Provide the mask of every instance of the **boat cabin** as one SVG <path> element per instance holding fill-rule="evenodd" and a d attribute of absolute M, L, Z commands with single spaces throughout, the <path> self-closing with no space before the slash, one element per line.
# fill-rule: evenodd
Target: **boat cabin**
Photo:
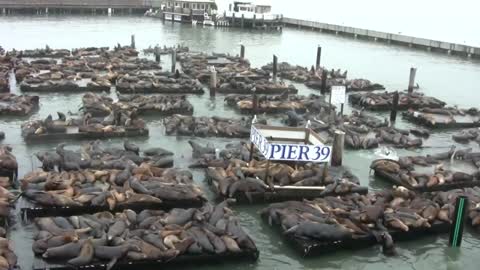
<path fill-rule="evenodd" d="M 251 2 L 243 1 L 235 1 L 233 4 L 233 11 L 236 12 L 248 12 L 260 14 L 269 13 L 271 12 L 271 5 L 264 1 Z M 232 8 L 230 4 L 230 12 Z"/>

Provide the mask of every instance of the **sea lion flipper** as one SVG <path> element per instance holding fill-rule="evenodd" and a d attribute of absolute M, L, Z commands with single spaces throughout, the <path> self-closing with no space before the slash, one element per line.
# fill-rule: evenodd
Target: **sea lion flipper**
<path fill-rule="evenodd" d="M 107 263 L 106 270 L 111 270 L 115 264 L 116 264 L 118 259 L 116 258 L 112 258 L 108 264 Z"/>
<path fill-rule="evenodd" d="M 249 202 L 249 203 L 253 203 L 253 199 L 251 193 L 247 191 L 247 192 L 244 193 Z"/>

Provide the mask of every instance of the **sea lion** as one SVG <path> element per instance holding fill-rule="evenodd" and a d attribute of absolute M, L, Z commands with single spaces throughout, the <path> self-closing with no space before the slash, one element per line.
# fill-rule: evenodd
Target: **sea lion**
<path fill-rule="evenodd" d="M 382 242 L 382 251 L 385 255 L 389 256 L 393 256 L 397 255 L 397 252 L 395 248 L 393 240 L 391 236 L 388 232 L 384 231 L 386 232 L 382 232 L 381 236 Z"/>
<path fill-rule="evenodd" d="M 323 241 L 331 241 L 351 239 L 352 235 L 351 232 L 340 226 L 336 224 L 325 224 L 314 222 L 306 221 L 292 227 L 283 233 L 288 234 L 293 234 L 297 236 L 304 237 L 308 237 Z"/>
<path fill-rule="evenodd" d="M 79 241 L 77 242 L 73 242 L 57 247 L 49 248 L 43 253 L 42 257 L 48 259 L 68 259 L 76 257 L 80 252 L 82 247 L 83 241 Z"/>
<path fill-rule="evenodd" d="M 139 150 L 140 150 L 138 146 L 132 143 L 127 140 L 125 140 L 124 143 L 124 147 L 126 151 L 130 151 L 136 154 L 137 155 L 139 155 Z"/>
<path fill-rule="evenodd" d="M 192 158 L 197 158 L 207 154 L 215 154 L 215 148 L 212 146 L 207 144 L 207 146 L 203 146 L 196 142 L 192 140 L 189 140 L 188 142 L 192 148 L 193 152 L 192 156 L 194 157 Z"/>
<path fill-rule="evenodd" d="M 94 247 L 91 240 L 89 239 L 83 243 L 80 252 L 77 257 L 73 258 L 68 261 L 68 264 L 76 266 L 80 266 L 89 264 L 93 259 L 94 253 Z"/>

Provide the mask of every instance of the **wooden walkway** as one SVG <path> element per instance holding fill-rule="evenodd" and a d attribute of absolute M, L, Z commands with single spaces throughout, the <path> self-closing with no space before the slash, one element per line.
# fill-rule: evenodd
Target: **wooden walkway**
<path fill-rule="evenodd" d="M 283 18 L 283 23 L 288 26 L 330 33 L 346 35 L 356 38 L 361 38 L 388 43 L 404 45 L 414 48 L 424 49 L 428 51 L 435 51 L 470 57 L 480 58 L 480 48 L 466 45 L 446 42 L 415 37 L 378 31 L 369 30 L 365 29 L 317 22 L 290 18 Z"/>

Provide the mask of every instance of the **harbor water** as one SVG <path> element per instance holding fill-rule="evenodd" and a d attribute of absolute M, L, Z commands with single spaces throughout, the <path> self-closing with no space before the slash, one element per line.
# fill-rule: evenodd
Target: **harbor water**
<path fill-rule="evenodd" d="M 347 69 L 349 78 L 365 78 L 385 85 L 388 90 L 404 90 L 407 86 L 410 66 L 417 67 L 417 79 L 421 92 L 460 107 L 477 107 L 480 99 L 480 61 L 379 43 L 287 28 L 280 32 L 264 32 L 235 29 L 218 29 L 172 23 L 144 17 L 111 17 L 103 16 L 79 17 L 2 16 L 0 20 L 0 45 L 8 50 L 42 48 L 47 45 L 53 48 L 112 47 L 118 43 L 125 45 L 130 44 L 130 35 L 135 34 L 137 49 L 156 46 L 184 44 L 194 51 L 219 52 L 239 54 L 241 43 L 246 46 L 246 56 L 255 68 L 271 62 L 274 53 L 280 60 L 304 66 L 314 65 L 317 45 L 322 45 L 322 67 Z M 256 263 L 241 263 L 215 262 L 210 266 L 188 267 L 184 269 L 394 269 L 477 269 L 480 261 L 477 255 L 480 250 L 480 233 L 467 230 L 461 249 L 448 249 L 448 235 L 431 236 L 412 241 L 397 243 L 398 257 L 385 257 L 378 246 L 356 251 L 341 251 L 316 258 L 304 259 L 284 242 L 284 238 L 260 219 L 258 211 L 266 205 L 234 207 L 244 227 L 256 242 L 261 255 Z M 38 151 L 54 149 L 56 143 L 26 145 L 21 136 L 20 125 L 29 118 L 1 118 L 0 129 L 6 133 L 4 144 L 11 145 L 19 163 L 20 177 L 40 165 L 33 155 Z M 141 148 L 157 146 L 175 152 L 175 165 L 186 168 L 191 160 L 191 150 L 186 138 L 165 136 L 160 117 L 146 117 L 150 133 L 149 139 L 133 139 Z M 30 118 L 39 119 L 58 112 L 76 112 L 80 108 L 82 94 L 40 94 L 40 110 Z M 386 186 L 369 174 L 369 165 L 376 156 L 374 151 L 347 151 L 344 162 L 361 179 L 361 184 L 377 190 Z M 224 105 L 222 95 L 211 98 L 206 94 L 201 96 L 188 96 L 189 101 L 194 105 L 194 116 L 205 116 L 242 117 Z M 23 225 L 18 221 L 14 226 L 11 234 L 22 270 L 31 269 L 33 256 L 31 249 L 32 225 Z M 451 132 L 443 131 L 433 134 L 425 143 L 425 149 L 415 151 L 397 150 L 397 155 L 445 151 L 452 145 Z M 194 171 L 195 179 L 211 198 L 213 197 L 205 183 L 203 171 Z M 212 142 L 219 148 L 233 139 L 197 139 L 201 143 Z M 302 85 L 296 85 L 302 94 L 315 93 Z M 398 126 L 402 128 L 412 126 L 398 119 Z M 66 142 L 73 149 L 83 142 Z M 165 56 L 162 60 L 165 67 L 169 66 L 169 57 Z M 119 139 L 104 141 L 113 144 L 123 142 Z M 21 93 L 17 85 L 13 84 L 16 93 Z M 478 150 L 478 144 L 471 143 L 471 147 Z M 376 114 L 383 118 L 388 114 Z"/>

